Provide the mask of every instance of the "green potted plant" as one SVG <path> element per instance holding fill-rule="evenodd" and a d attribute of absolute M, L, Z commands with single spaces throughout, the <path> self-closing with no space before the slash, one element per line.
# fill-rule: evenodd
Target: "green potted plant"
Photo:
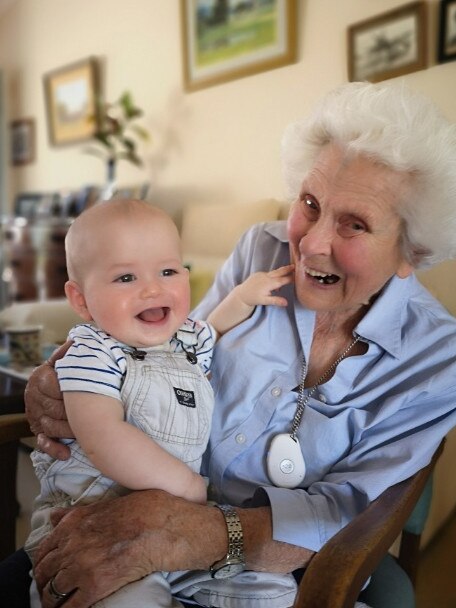
<path fill-rule="evenodd" d="M 105 200 L 114 194 L 117 164 L 120 160 L 125 160 L 139 167 L 143 166 L 143 162 L 138 153 L 138 141 L 148 141 L 149 135 L 147 130 L 136 122 L 143 115 L 143 111 L 135 105 L 132 95 L 129 91 L 125 91 L 113 104 L 99 99 L 97 103 L 97 113 L 98 129 L 94 137 L 96 145 L 92 145 L 85 148 L 85 152 L 92 154 L 102 159 L 106 164 L 107 184 L 102 196 Z"/>

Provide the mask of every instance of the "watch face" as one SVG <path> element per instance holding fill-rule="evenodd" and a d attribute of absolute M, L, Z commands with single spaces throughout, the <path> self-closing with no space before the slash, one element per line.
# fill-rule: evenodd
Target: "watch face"
<path fill-rule="evenodd" d="M 214 569 L 212 574 L 213 578 L 228 578 L 237 575 L 245 569 L 245 565 L 242 563 L 228 563 L 215 570 Z"/>

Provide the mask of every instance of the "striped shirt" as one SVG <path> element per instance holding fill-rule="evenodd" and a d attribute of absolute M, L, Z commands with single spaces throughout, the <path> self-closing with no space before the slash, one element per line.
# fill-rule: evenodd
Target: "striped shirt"
<path fill-rule="evenodd" d="M 127 369 L 127 360 L 126 353 L 135 351 L 135 349 L 119 342 L 103 331 L 91 324 L 81 324 L 72 328 L 68 335 L 73 343 L 63 358 L 56 362 L 56 370 L 62 392 L 71 391 L 98 393 L 103 395 L 120 399 L 120 392 Z M 142 349 L 146 354 L 154 351 L 175 352 L 182 352 L 189 350 L 195 353 L 198 363 L 205 373 L 209 372 L 212 359 L 213 348 L 216 337 L 214 329 L 208 324 L 202 321 L 194 321 L 188 318 L 183 325 L 169 341 L 161 345 Z"/>

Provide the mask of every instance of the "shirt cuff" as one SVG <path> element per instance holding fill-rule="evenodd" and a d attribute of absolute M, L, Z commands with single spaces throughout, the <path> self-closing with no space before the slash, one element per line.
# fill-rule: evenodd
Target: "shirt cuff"
<path fill-rule="evenodd" d="M 272 513 L 273 540 L 280 541 L 314 551 L 318 551 L 325 543 L 328 538 L 321 524 L 321 520 L 315 512 L 315 508 L 305 491 L 296 489 L 292 490 L 274 487 L 267 487 L 256 490 L 252 504 L 256 506 L 264 505 L 269 503 Z"/>

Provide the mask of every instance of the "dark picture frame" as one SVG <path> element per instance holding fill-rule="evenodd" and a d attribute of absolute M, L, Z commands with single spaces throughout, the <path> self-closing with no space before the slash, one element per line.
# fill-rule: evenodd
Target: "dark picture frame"
<path fill-rule="evenodd" d="M 376 82 L 424 69 L 427 65 L 427 2 L 420 1 L 410 3 L 369 19 L 351 25 L 348 29 L 348 75 L 350 81 L 365 81 Z"/>
<path fill-rule="evenodd" d="M 85 59 L 49 72 L 43 75 L 49 139 L 51 144 L 57 146 L 75 143 L 91 139 L 98 130 L 98 101 L 100 94 L 99 69 L 97 60 L 93 57 Z"/>
<path fill-rule="evenodd" d="M 456 0 L 440 0 L 439 15 L 439 30 L 437 54 L 439 63 L 442 63 L 455 60 L 456 58 Z"/>
<path fill-rule="evenodd" d="M 35 121 L 31 118 L 25 118 L 11 121 L 10 126 L 11 150 L 11 164 L 14 166 L 20 166 L 31 163 L 35 160 Z"/>
<path fill-rule="evenodd" d="M 297 0 L 270 0 L 260 3 L 240 2 L 232 6 L 228 3 L 221 3 L 216 0 L 181 0 L 181 18 L 183 73 L 184 87 L 186 91 L 194 91 L 290 64 L 296 61 L 297 25 L 296 21 L 297 7 Z"/>

